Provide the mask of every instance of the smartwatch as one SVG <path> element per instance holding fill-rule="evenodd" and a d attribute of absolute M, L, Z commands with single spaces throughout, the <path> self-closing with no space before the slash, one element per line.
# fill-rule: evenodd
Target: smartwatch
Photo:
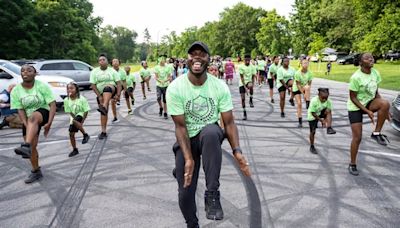
<path fill-rule="evenodd" d="M 240 147 L 235 147 L 237 148 L 233 148 L 232 153 L 234 154 L 238 152 L 238 153 L 242 154 L 242 151 Z"/>

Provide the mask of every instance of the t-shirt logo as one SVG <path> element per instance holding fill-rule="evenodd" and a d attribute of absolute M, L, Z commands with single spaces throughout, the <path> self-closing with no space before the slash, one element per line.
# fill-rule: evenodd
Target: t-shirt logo
<path fill-rule="evenodd" d="M 81 107 L 80 105 L 76 104 L 72 104 L 71 107 L 72 113 L 76 114 L 82 112 Z"/>
<path fill-rule="evenodd" d="M 36 95 L 30 95 L 26 96 L 22 98 L 21 97 L 21 102 L 22 106 L 26 108 L 39 107 L 40 105 L 40 100 L 38 96 Z"/>
<path fill-rule="evenodd" d="M 374 96 L 376 92 L 377 88 L 377 84 L 376 81 L 372 80 L 366 85 L 366 91 L 367 91 L 369 95 Z"/>
<path fill-rule="evenodd" d="M 98 74 L 97 79 L 99 82 L 108 81 L 112 80 L 112 79 L 111 75 L 107 72 L 103 72 L 100 74 Z"/>
<path fill-rule="evenodd" d="M 207 98 L 200 95 L 194 99 L 187 102 L 186 104 L 185 111 L 191 119 L 195 122 L 208 122 L 213 117 L 216 110 L 215 105 L 215 104 L 212 98 Z"/>

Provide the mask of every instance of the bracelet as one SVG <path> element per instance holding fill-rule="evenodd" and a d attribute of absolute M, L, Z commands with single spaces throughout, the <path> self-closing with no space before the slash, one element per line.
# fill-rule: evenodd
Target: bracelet
<path fill-rule="evenodd" d="M 237 153 L 238 151 L 241 155 L 242 153 L 242 151 L 240 147 L 235 147 L 237 148 L 233 148 L 232 153 L 233 154 Z"/>

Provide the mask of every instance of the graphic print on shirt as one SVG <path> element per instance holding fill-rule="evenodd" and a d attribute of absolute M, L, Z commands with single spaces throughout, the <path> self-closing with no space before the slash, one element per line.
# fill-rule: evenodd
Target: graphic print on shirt
<path fill-rule="evenodd" d="M 194 99 L 188 101 L 185 106 L 185 112 L 192 121 L 196 123 L 208 122 L 212 118 L 216 111 L 215 104 L 214 100 L 211 98 L 204 97 L 200 95 Z"/>

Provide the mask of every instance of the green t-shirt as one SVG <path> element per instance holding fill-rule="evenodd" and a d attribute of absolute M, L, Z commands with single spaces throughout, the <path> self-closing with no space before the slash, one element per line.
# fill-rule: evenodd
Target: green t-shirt
<path fill-rule="evenodd" d="M 155 74 L 157 74 L 160 81 L 162 81 L 160 84 L 160 82 L 156 80 L 156 86 L 161 87 L 168 87 L 168 86 L 170 83 L 168 79 L 172 74 L 172 70 L 171 66 L 167 65 L 163 66 L 157 65 L 154 70 Z"/>
<path fill-rule="evenodd" d="M 239 74 L 244 76 L 244 83 L 246 84 L 253 81 L 252 80 L 253 77 L 256 73 L 256 67 L 254 65 L 250 64 L 247 66 L 244 64 L 243 64 L 239 66 Z M 239 78 L 239 87 L 243 86 L 243 84 L 241 78 Z"/>
<path fill-rule="evenodd" d="M 10 104 L 12 109 L 21 109 L 25 110 L 27 117 L 30 117 L 32 113 L 41 108 L 48 110 L 50 110 L 49 104 L 55 100 L 53 93 L 50 87 L 45 83 L 38 80 L 34 80 L 34 86 L 30 89 L 26 89 L 20 84 L 15 86 L 11 93 L 11 100 Z"/>
<path fill-rule="evenodd" d="M 90 83 L 95 84 L 99 92 L 102 94 L 103 92 L 104 87 L 108 85 L 116 86 L 118 81 L 120 81 L 120 77 L 119 75 L 113 68 L 109 67 L 108 66 L 106 70 L 101 70 L 100 67 L 95 67 L 92 71 L 90 75 Z"/>
<path fill-rule="evenodd" d="M 265 71 L 266 61 L 264 60 L 258 60 L 257 63 L 257 69 L 263 71 Z"/>
<path fill-rule="evenodd" d="M 286 70 L 282 65 L 277 71 L 277 88 L 279 88 L 283 86 L 280 80 L 284 80 L 285 82 L 285 83 L 289 80 L 294 78 L 295 71 L 294 68 L 290 67 Z"/>
<path fill-rule="evenodd" d="M 314 116 L 312 115 L 313 111 L 317 116 L 319 116 L 321 115 L 321 111 L 325 109 L 332 111 L 332 103 L 330 99 L 328 97 L 327 101 L 326 101 L 322 103 L 318 96 L 315 97 L 310 100 L 310 105 L 308 109 L 308 115 L 307 117 L 309 121 L 311 121 L 315 120 Z"/>
<path fill-rule="evenodd" d="M 272 74 L 276 75 L 277 73 L 277 72 L 279 65 L 277 65 L 273 63 L 274 64 L 271 64 L 268 71 L 268 75 L 267 77 L 268 79 L 272 79 L 272 75 L 270 74 Z"/>
<path fill-rule="evenodd" d="M 80 95 L 80 97 L 73 100 L 68 97 L 67 96 L 64 100 L 64 109 L 65 113 L 70 113 L 74 115 L 75 116 L 79 116 L 84 117 L 84 114 L 89 111 L 90 111 L 90 107 L 88 102 L 86 98 L 84 96 Z M 70 124 L 72 124 L 73 119 L 71 115 L 70 118 Z"/>
<path fill-rule="evenodd" d="M 134 73 L 130 73 L 126 78 L 127 88 L 132 87 L 133 87 L 133 84 L 136 83 L 136 78 Z"/>
<path fill-rule="evenodd" d="M 299 70 L 295 73 L 294 77 L 293 88 L 293 92 L 295 92 L 299 90 L 297 86 L 297 81 L 300 82 L 300 85 L 303 86 L 307 85 L 309 82 L 313 80 L 313 76 L 311 72 L 309 70 L 305 73 L 304 73 L 300 70 Z"/>
<path fill-rule="evenodd" d="M 139 73 L 141 78 L 141 81 L 144 81 L 144 79 L 151 77 L 151 70 L 148 68 L 145 69 L 142 67 Z"/>
<path fill-rule="evenodd" d="M 168 111 L 170 115 L 185 115 L 185 120 L 188 133 L 190 138 L 196 136 L 206 125 L 216 123 L 219 119 L 221 113 L 227 112 L 233 109 L 232 98 L 228 86 L 222 81 L 210 74 L 207 74 L 207 79 L 202 86 L 196 86 L 191 83 L 186 73 L 173 81 L 169 87 L 168 87 L 166 95 Z"/>
<path fill-rule="evenodd" d="M 358 70 L 351 76 L 349 86 L 349 90 L 357 93 L 357 98 L 362 105 L 366 106 L 369 102 L 375 98 L 378 89 L 378 85 L 382 80 L 379 72 L 372 68 L 371 70 L 371 74 L 367 74 L 363 73 L 360 69 Z M 349 98 L 347 102 L 347 107 L 348 111 L 356 111 L 360 110 Z"/>
<path fill-rule="evenodd" d="M 120 67 L 118 71 L 114 69 L 119 75 L 119 77 L 121 81 L 125 81 L 127 76 L 126 72 L 123 68 L 122 70 Z"/>

